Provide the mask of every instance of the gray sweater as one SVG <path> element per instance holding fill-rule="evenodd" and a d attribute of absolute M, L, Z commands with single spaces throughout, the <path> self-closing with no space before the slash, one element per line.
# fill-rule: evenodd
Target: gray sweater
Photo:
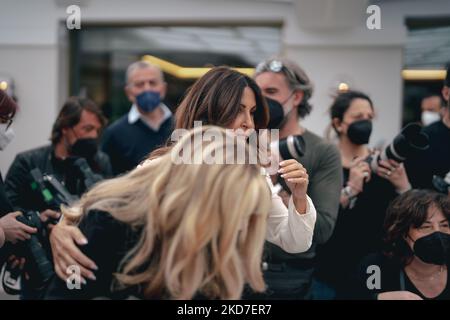
<path fill-rule="evenodd" d="M 337 218 L 339 208 L 340 194 L 343 182 L 341 158 L 337 147 L 327 142 L 322 138 L 307 130 L 306 130 L 302 136 L 305 142 L 305 155 L 298 160 L 307 170 L 309 178 L 308 194 L 312 200 L 317 210 L 317 220 L 315 226 L 313 242 L 311 247 L 308 251 L 298 254 L 289 254 L 277 246 L 266 242 L 266 257 L 268 262 L 285 262 L 288 260 L 309 259 L 314 257 L 317 245 L 325 243 L 332 235 Z"/>

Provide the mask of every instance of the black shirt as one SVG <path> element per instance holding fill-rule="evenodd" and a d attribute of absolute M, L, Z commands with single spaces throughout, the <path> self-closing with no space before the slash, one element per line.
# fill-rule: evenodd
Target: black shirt
<path fill-rule="evenodd" d="M 411 183 L 414 188 L 418 188 L 433 189 L 432 179 L 434 174 L 443 178 L 450 170 L 450 129 L 441 121 L 432 124 L 422 129 L 422 131 L 428 135 L 430 144 L 429 149 L 420 154 L 416 158 L 406 160 L 405 165 Z"/>
<path fill-rule="evenodd" d="M 404 271 L 404 268 L 400 262 L 393 258 L 388 257 L 380 253 L 378 253 L 369 255 L 362 260 L 355 272 L 352 276 L 346 288 L 347 290 L 347 297 L 353 299 L 362 299 L 366 300 L 371 299 L 377 299 L 377 295 L 384 292 L 397 291 L 409 291 L 420 296 L 423 299 L 429 300 L 430 298 L 425 297 L 415 286 Z M 447 274 L 447 282 L 443 291 L 436 297 L 431 300 L 450 300 L 450 275 Z M 379 267 L 379 281 L 380 287 L 370 289 L 367 284 L 368 282 L 374 284 L 375 282 L 371 280 L 368 281 L 369 277 L 373 277 L 375 273 L 373 269 L 369 269 L 370 266 L 375 266 Z M 449 272 L 449 265 L 447 265 L 447 273 Z"/>
<path fill-rule="evenodd" d="M 376 173 L 372 173 L 370 181 L 363 186 L 363 190 L 357 197 L 353 207 L 340 208 L 338 218 L 334 232 L 328 243 L 321 247 L 318 253 L 318 266 L 317 275 L 321 280 L 333 285 L 339 292 L 341 287 L 345 287 L 347 279 L 352 269 L 354 270 L 361 259 L 370 253 L 379 251 L 382 247 L 382 231 L 386 210 L 389 204 L 397 195 L 393 186 L 389 181 L 380 177 Z M 347 182 L 349 177 L 349 169 L 344 169 L 344 186 Z"/>
<path fill-rule="evenodd" d="M 125 114 L 105 130 L 102 141 L 102 150 L 109 155 L 114 175 L 117 175 L 133 169 L 144 160 L 154 150 L 165 145 L 171 134 L 173 129 L 173 116 L 165 120 L 158 131 L 154 131 L 139 118 L 135 123 L 130 124 L 128 120 L 128 114 Z"/>

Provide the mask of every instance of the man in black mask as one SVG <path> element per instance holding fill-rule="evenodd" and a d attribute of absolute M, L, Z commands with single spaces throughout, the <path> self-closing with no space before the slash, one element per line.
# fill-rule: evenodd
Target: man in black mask
<path fill-rule="evenodd" d="M 31 170 L 38 168 L 43 175 L 47 174 L 52 176 L 66 187 L 67 191 L 74 196 L 79 196 L 86 191 L 83 182 L 85 178 L 78 164 L 78 160 L 82 159 L 83 163 L 87 166 L 90 173 L 98 179 L 112 176 L 112 172 L 109 157 L 104 153 L 98 150 L 98 140 L 100 133 L 106 122 L 101 110 L 91 100 L 74 97 L 70 97 L 63 106 L 53 126 L 51 137 L 51 144 L 23 152 L 17 155 L 8 171 L 5 181 L 6 194 L 9 199 L 14 210 L 23 212 L 36 211 L 40 213 L 41 220 L 58 219 L 60 215 L 57 208 L 47 201 L 41 192 L 34 190 L 32 186 L 34 180 Z M 25 291 L 22 283 L 22 298 L 29 298 L 34 299 L 39 298 L 36 291 L 30 290 L 25 283 Z"/>
<path fill-rule="evenodd" d="M 18 154 L 10 167 L 5 180 L 6 192 L 14 208 L 21 211 L 28 210 L 43 212 L 50 210 L 42 199 L 42 195 L 30 188 L 33 181 L 30 171 L 37 167 L 44 174 L 51 174 L 66 187 L 71 194 L 79 196 L 86 190 L 78 187 L 77 179 L 82 179 L 74 162 L 80 158 L 85 159 L 92 171 L 104 177 L 111 176 L 111 165 L 107 155 L 98 150 L 98 137 L 106 121 L 100 109 L 91 100 L 72 97 L 66 101 L 53 126 L 51 138 L 51 145 L 41 147 Z M 51 216 L 56 217 L 59 215 L 55 212 Z"/>

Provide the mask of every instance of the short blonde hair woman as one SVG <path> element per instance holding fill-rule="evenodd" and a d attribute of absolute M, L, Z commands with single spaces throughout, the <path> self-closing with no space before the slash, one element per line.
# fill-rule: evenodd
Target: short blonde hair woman
<path fill-rule="evenodd" d="M 128 174 L 99 184 L 82 198 L 76 208 L 64 209 L 65 219 L 79 222 L 80 229 L 86 236 L 89 242 L 82 250 L 95 260 L 99 268 L 97 281 L 89 281 L 79 290 L 68 290 L 65 282 L 55 278 L 49 288 L 47 298 L 70 298 L 87 299 L 99 296 L 107 296 L 117 289 L 133 287 L 137 290 L 132 292 L 143 298 L 160 298 L 189 299 L 197 297 L 228 299 L 239 299 L 246 282 L 256 291 L 263 291 L 265 287 L 261 270 L 261 259 L 266 230 L 267 215 L 270 208 L 270 191 L 258 164 L 206 164 L 205 159 L 211 159 L 211 155 L 223 154 L 225 158 L 232 142 L 234 148 L 250 148 L 245 142 L 231 138 L 224 130 L 216 127 L 195 128 L 172 148 L 172 154 L 187 150 L 201 156 L 202 164 L 174 164 L 169 153 L 143 167 L 134 170 Z M 187 148 L 195 134 L 204 134 L 206 130 L 215 130 L 223 136 L 223 141 L 202 142 L 202 148 Z"/>

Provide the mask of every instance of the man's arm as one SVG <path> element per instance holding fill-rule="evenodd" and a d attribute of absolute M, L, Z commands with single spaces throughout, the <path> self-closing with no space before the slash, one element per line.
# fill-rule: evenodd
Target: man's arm
<path fill-rule="evenodd" d="M 308 194 L 311 198 L 317 210 L 317 218 L 314 231 L 314 240 L 319 244 L 325 243 L 332 235 L 337 218 L 339 207 L 340 193 L 342 186 L 343 177 L 340 153 L 336 147 L 332 145 L 328 145 L 321 155 L 320 162 L 312 176 L 310 176 L 310 184 L 308 190 Z"/>

